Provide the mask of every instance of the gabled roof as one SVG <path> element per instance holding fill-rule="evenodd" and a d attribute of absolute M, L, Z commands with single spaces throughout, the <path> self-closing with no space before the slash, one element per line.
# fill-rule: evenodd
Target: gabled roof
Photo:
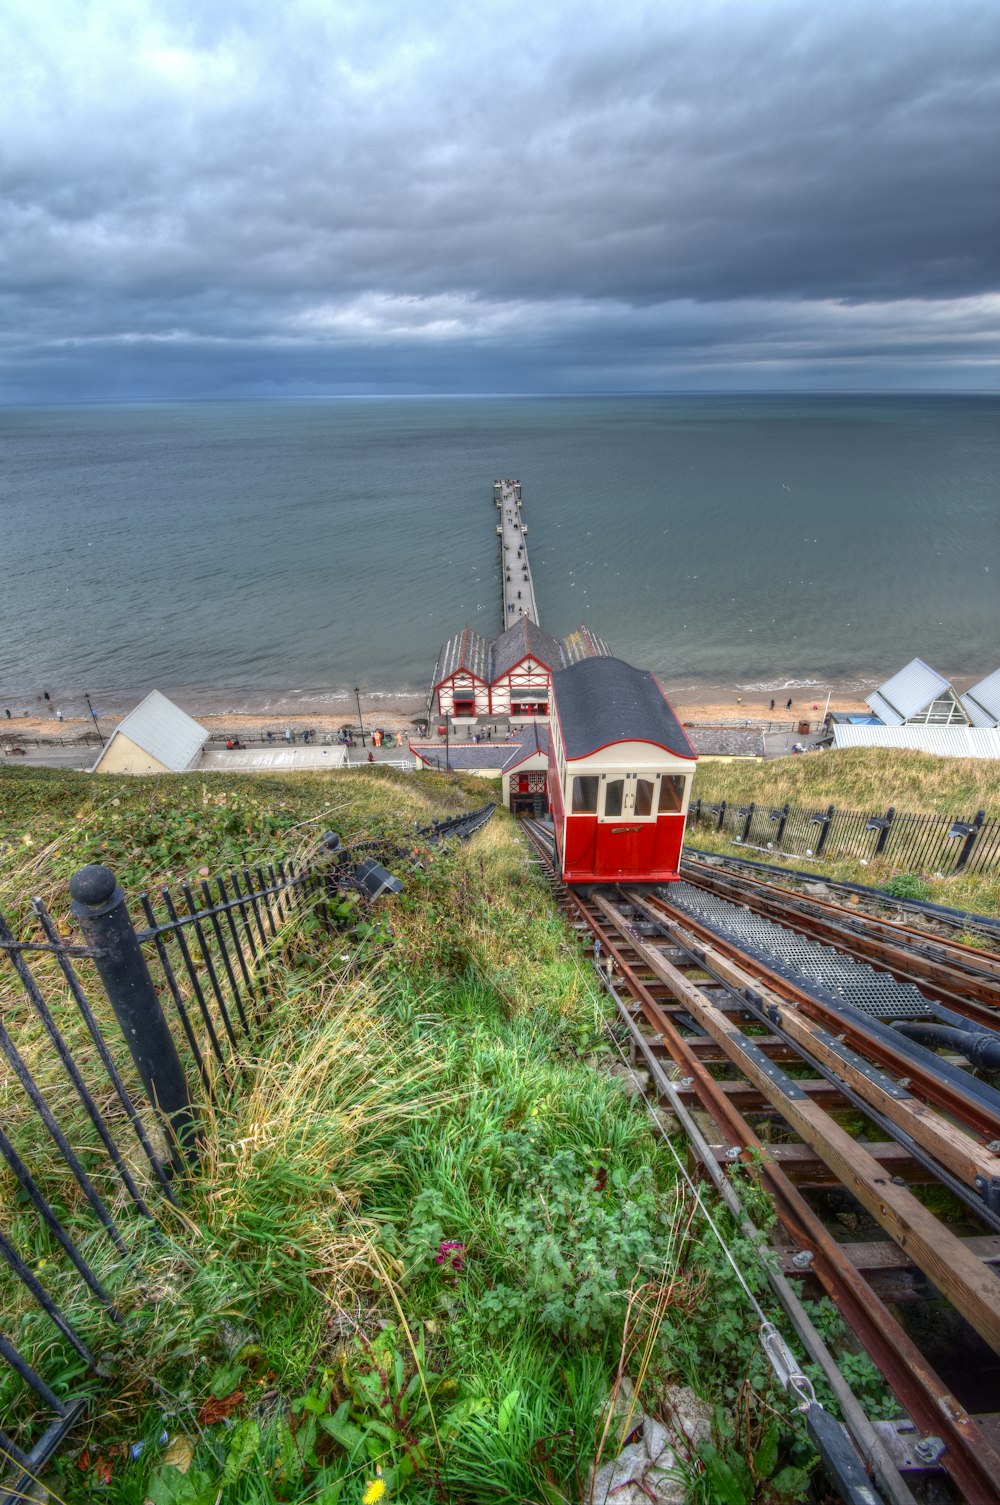
<path fill-rule="evenodd" d="M 973 727 L 987 729 L 997 727 L 1000 722 L 1000 669 L 997 669 L 960 697 L 961 703 L 969 717 Z"/>
<path fill-rule="evenodd" d="M 578 628 L 566 635 L 561 642 L 563 667 L 567 667 L 588 657 L 611 656 L 611 652 L 604 640 L 594 633 L 586 625 L 582 624 Z"/>
<path fill-rule="evenodd" d="M 182 772 L 192 767 L 209 736 L 208 731 L 158 690 L 153 690 L 118 726 L 95 764 L 99 764 L 116 736 L 122 734 L 172 772 Z"/>
<path fill-rule="evenodd" d="M 961 725 L 933 725 L 873 726 L 834 722 L 831 726 L 834 748 L 875 747 L 913 750 L 941 756 L 972 758 L 1000 759 L 1000 730 L 977 729 Z"/>
<path fill-rule="evenodd" d="M 494 683 L 529 655 L 537 660 L 551 671 L 562 666 L 561 645 L 530 618 L 522 617 L 518 622 L 494 639 L 492 646 L 492 682 Z"/>
<path fill-rule="evenodd" d="M 566 759 L 582 758 L 606 745 L 621 741 L 650 741 L 682 757 L 694 759 L 696 755 L 654 676 L 649 671 L 639 670 L 615 657 L 591 657 L 555 673 L 551 679 Z"/>
<path fill-rule="evenodd" d="M 433 683 L 436 687 L 456 672 L 463 671 L 470 673 L 484 682 L 489 683 L 491 672 L 491 643 L 477 632 L 465 626 L 462 630 L 446 642 L 442 648 L 435 671 Z"/>
<path fill-rule="evenodd" d="M 950 683 L 920 658 L 916 658 L 888 680 L 865 701 L 886 726 L 900 726 L 952 688 Z"/>
<path fill-rule="evenodd" d="M 505 774 L 517 768 L 521 764 L 537 754 L 548 755 L 550 738 L 548 725 L 532 723 L 524 729 L 516 755 L 504 764 L 503 770 Z"/>
<path fill-rule="evenodd" d="M 411 743 L 409 750 L 428 766 L 444 770 L 448 767 L 454 771 L 487 771 L 493 769 L 505 771 L 520 754 L 521 743 L 487 743 L 451 742 L 446 751 L 444 743 Z"/>

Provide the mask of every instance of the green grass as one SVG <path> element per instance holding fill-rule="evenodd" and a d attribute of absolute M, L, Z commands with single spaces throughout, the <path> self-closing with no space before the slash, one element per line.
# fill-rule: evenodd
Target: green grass
<path fill-rule="evenodd" d="M 692 796 L 708 803 L 757 804 L 778 807 L 785 803 L 818 811 L 833 803 L 838 809 L 882 813 L 892 804 L 900 813 L 935 814 L 967 819 L 983 808 L 989 817 L 1000 814 L 1000 765 L 984 760 L 942 758 L 920 753 L 855 748 L 752 763 L 703 762 L 698 767 Z M 749 850 L 748 857 L 781 866 L 802 868 L 841 880 L 882 887 L 897 879 L 913 878 L 934 902 L 989 915 L 1000 915 L 1000 869 L 948 877 L 898 867 L 890 860 L 837 859 L 822 861 Z M 704 824 L 689 831 L 690 844 L 709 850 L 732 854 L 742 849 Z"/>
<path fill-rule="evenodd" d="M 681 1379 L 741 1419 L 726 1447 L 752 1462 L 772 1407 L 785 1408 L 770 1383 L 745 1300 L 638 1103 L 592 1063 L 606 1049 L 604 1000 L 509 817 L 499 816 L 475 840 L 408 876 L 404 894 L 379 906 L 380 926 L 333 937 L 311 916 L 286 927 L 270 971 L 267 1028 L 235 1063 L 236 1090 L 204 1105 L 203 1161 L 174 1215 L 160 1201 L 164 1238 L 154 1239 L 116 1202 L 140 1254 L 134 1266 L 120 1259 L 53 1168 L 45 1187 L 115 1295 L 124 1320 L 117 1330 L 96 1309 L 11 1182 L 0 1176 L 0 1217 L 112 1373 L 91 1377 L 12 1280 L 0 1275 L 5 1327 L 62 1393 L 91 1392 L 92 1409 L 45 1481 L 65 1501 L 166 1502 L 356 1502 L 377 1479 L 415 1504 L 581 1500 L 594 1453 L 620 1442 L 608 1414 L 620 1374 L 641 1375 L 643 1405 L 659 1410 L 666 1383 Z M 480 782 L 379 770 L 342 777 L 127 780 L 3 771 L 4 908 L 16 918 L 39 891 L 64 923 L 66 878 L 82 861 L 106 861 L 130 888 L 295 850 L 330 825 L 345 835 L 402 835 L 416 823 L 477 804 L 492 791 Z M 754 1484 L 746 1500 L 793 1498 L 807 1451 L 783 1422 L 782 1488 Z M 27 1116 L 6 1121 L 36 1163 L 47 1155 Z M 8 1381 L 0 1409 L 20 1406 Z M 759 1285 L 751 1250 L 740 1261 Z"/>

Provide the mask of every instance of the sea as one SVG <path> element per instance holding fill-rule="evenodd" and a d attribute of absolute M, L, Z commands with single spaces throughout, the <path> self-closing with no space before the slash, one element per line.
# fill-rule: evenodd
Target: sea
<path fill-rule="evenodd" d="M 1000 662 L 1000 396 L 862 395 L 682 395 L 643 397 L 440 397 L 0 408 L 0 706 L 34 711 L 45 693 L 75 715 L 86 691 L 107 710 L 153 686 L 223 710 L 335 705 L 359 686 L 365 696 L 427 691 L 441 641 L 466 624 L 489 636 L 502 629 L 493 478 L 519 477 L 540 621 L 557 636 L 586 621 L 621 658 L 663 674 L 673 693 L 869 687 L 918 654 L 954 677 L 979 676 Z"/>

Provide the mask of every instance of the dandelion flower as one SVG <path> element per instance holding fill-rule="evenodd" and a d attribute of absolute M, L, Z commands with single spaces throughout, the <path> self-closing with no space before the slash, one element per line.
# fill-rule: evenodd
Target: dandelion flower
<path fill-rule="evenodd" d="M 375 1505 L 382 1499 L 386 1492 L 386 1485 L 380 1477 L 368 1483 L 362 1498 L 362 1505 Z"/>

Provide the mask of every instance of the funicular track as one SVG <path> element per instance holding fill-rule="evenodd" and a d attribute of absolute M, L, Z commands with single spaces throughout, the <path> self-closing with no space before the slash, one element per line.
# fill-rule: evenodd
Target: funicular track
<path fill-rule="evenodd" d="M 704 1114 L 713 1172 L 742 1162 L 772 1198 L 779 1218 L 771 1238 L 782 1269 L 829 1296 L 880 1370 L 918 1433 L 910 1438 L 911 1461 L 936 1463 L 970 1505 L 995 1505 L 1000 1498 L 1000 1251 L 1000 1092 L 974 1072 L 967 1056 L 943 1056 L 891 1026 L 896 1012 L 922 1029 L 953 1031 L 1000 1045 L 998 981 L 990 955 L 893 925 L 829 905 L 808 914 L 783 898 L 780 903 L 709 869 L 707 882 L 686 863 L 685 882 L 655 890 L 606 886 L 580 892 L 557 885 L 557 898 L 572 926 L 593 936 L 595 960 L 661 1096 Z M 940 1312 L 950 1337 L 946 1383 L 911 1335 L 907 1314 L 918 1310 Z M 523 827 L 540 856 L 551 865 L 552 829 L 529 820 Z M 885 1423 L 878 1435 L 899 1463 L 907 1449 Z"/>

